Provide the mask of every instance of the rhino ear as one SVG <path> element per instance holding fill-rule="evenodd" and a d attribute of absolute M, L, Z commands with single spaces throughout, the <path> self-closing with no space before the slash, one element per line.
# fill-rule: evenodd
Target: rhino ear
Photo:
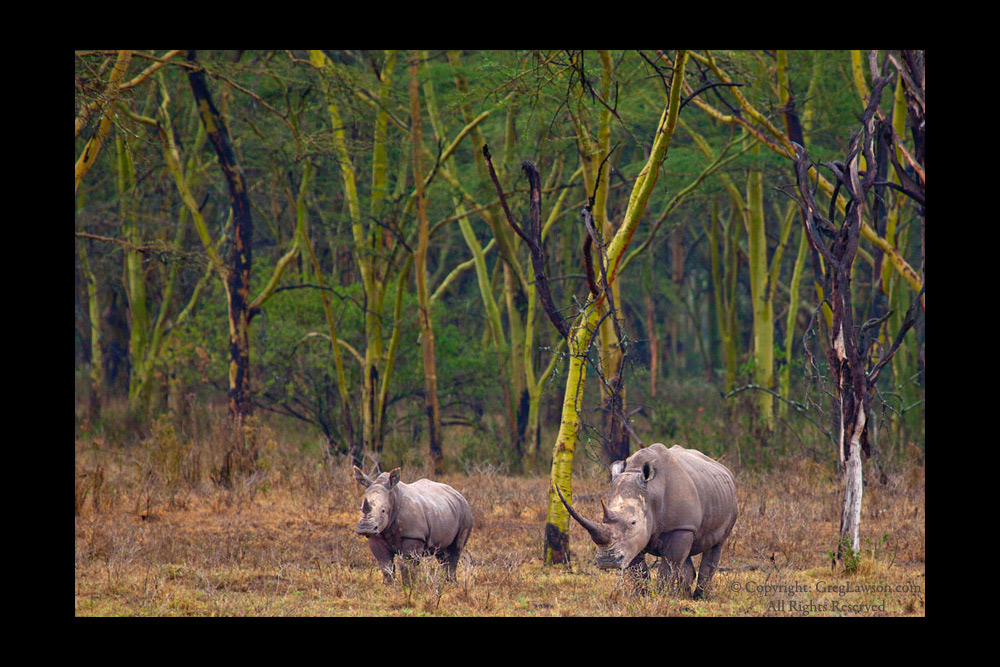
<path fill-rule="evenodd" d="M 392 488 L 400 481 L 401 469 L 399 468 L 395 468 L 390 472 L 389 483 L 388 488 Z"/>
<path fill-rule="evenodd" d="M 642 476 L 643 482 L 647 483 L 656 475 L 656 470 L 652 463 L 648 461 L 643 464 L 642 469 Z"/>
<path fill-rule="evenodd" d="M 367 488 L 372 484 L 372 480 L 360 470 L 357 466 L 353 466 L 354 477 L 358 483 Z"/>
<path fill-rule="evenodd" d="M 626 464 L 624 460 L 619 460 L 614 462 L 611 466 L 611 476 L 612 482 L 624 469 Z"/>

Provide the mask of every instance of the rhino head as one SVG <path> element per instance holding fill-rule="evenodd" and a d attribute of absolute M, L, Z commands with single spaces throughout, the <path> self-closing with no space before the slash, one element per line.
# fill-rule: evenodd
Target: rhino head
<path fill-rule="evenodd" d="M 572 517 L 586 529 L 598 548 L 596 563 L 600 569 L 623 569 L 629 566 L 643 551 L 656 531 L 656 521 L 650 495 L 657 473 L 655 462 L 649 460 L 635 462 L 626 469 L 626 461 L 617 461 L 611 466 L 612 482 L 608 504 L 601 500 L 602 518 L 600 522 L 593 521 L 583 516 L 567 503 L 560 490 L 556 486 L 557 493 Z"/>
<path fill-rule="evenodd" d="M 355 466 L 354 471 L 355 479 L 366 488 L 361 508 L 361 515 L 356 527 L 356 533 L 368 537 L 379 535 L 394 521 L 397 509 L 395 500 L 396 496 L 394 490 L 400 479 L 400 469 L 396 468 L 390 472 L 381 473 L 374 481 Z"/>

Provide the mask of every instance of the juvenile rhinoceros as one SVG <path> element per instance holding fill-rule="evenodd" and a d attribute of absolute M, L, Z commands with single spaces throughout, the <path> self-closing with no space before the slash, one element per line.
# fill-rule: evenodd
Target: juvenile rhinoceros
<path fill-rule="evenodd" d="M 616 461 L 612 466 L 611 494 L 607 505 L 602 499 L 603 520 L 599 523 L 586 519 L 569 505 L 557 487 L 557 492 L 573 518 L 585 528 L 599 548 L 595 564 L 601 569 L 619 569 L 632 568 L 644 578 L 649 577 L 644 553 L 662 557 L 658 575 L 673 588 L 679 584 L 682 591 L 688 594 L 694 577 L 693 555 L 702 554 L 694 598 L 706 596 L 724 544 L 738 518 L 733 475 L 725 466 L 697 451 L 676 445 L 669 449 L 659 442 L 636 452 L 625 461 Z"/>
<path fill-rule="evenodd" d="M 366 488 L 356 532 L 366 537 L 387 584 L 394 580 L 394 557 L 397 553 L 404 558 L 404 577 L 408 577 L 408 561 L 424 555 L 435 555 L 445 566 L 447 580 L 454 581 L 458 560 L 471 532 L 473 523 L 471 508 L 465 498 L 451 486 L 425 479 L 408 484 L 400 482 L 400 468 L 381 473 L 373 480 L 355 466 L 354 471 L 355 479 Z"/>

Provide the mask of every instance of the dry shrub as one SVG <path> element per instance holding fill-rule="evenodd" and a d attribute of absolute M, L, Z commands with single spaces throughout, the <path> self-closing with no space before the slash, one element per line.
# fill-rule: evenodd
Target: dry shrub
<path fill-rule="evenodd" d="M 266 474 L 271 468 L 273 454 L 277 447 L 272 430 L 257 417 L 252 415 L 231 423 L 231 427 L 224 431 L 227 446 L 222 463 L 211 476 L 217 485 L 230 489 L 239 484 L 245 484 L 248 479 L 255 480 L 266 479 Z"/>
<path fill-rule="evenodd" d="M 105 470 L 103 465 L 98 464 L 90 471 L 85 470 L 81 472 L 78 465 L 75 468 L 75 515 L 79 516 L 89 495 L 92 500 L 92 506 L 95 512 L 100 510 L 102 499 L 102 493 L 105 483 Z"/>

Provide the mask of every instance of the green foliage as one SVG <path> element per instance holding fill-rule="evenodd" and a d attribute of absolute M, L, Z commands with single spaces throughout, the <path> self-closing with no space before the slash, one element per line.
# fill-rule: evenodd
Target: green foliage
<path fill-rule="evenodd" d="M 519 464 L 514 451 L 504 443 L 506 438 L 494 423 L 487 422 L 481 424 L 473 430 L 462 434 L 457 437 L 458 449 L 457 461 L 459 469 L 468 472 L 478 470 L 500 470 L 505 471 L 516 470 Z"/>
<path fill-rule="evenodd" d="M 673 410 L 664 409 L 656 412 L 652 425 L 652 430 L 660 437 L 673 441 L 677 434 L 679 426 L 679 421 L 677 416 Z"/>
<path fill-rule="evenodd" d="M 380 50 L 327 51 L 333 65 L 320 72 L 302 51 L 199 51 L 246 176 L 254 217 L 252 299 L 259 293 L 294 240 L 296 200 L 307 156 L 316 169 L 305 197 L 309 233 L 326 281 L 341 340 L 364 355 L 364 308 L 371 307 L 361 286 L 341 172 L 322 91 L 327 84 L 338 103 L 361 202 L 369 202 L 377 97 L 386 55 Z M 543 199 L 543 216 L 568 187 L 563 214 L 551 228 L 546 245 L 554 299 L 569 319 L 588 292 L 582 275 L 580 208 L 590 193 L 568 177 L 581 165 L 574 117 L 590 132 L 606 105 L 612 107 L 609 212 L 612 223 L 620 222 L 661 113 L 668 71 L 651 51 L 611 51 L 615 79 L 610 100 L 600 100 L 601 64 L 594 51 L 462 51 L 460 68 L 470 89 L 460 94 L 446 51 L 430 51 L 419 76 L 432 84 L 445 135 L 438 141 L 424 115 L 425 170 L 464 127 L 462 104 L 475 115 L 499 105 L 481 124 L 515 220 L 528 213 L 520 160 L 536 161 L 544 183 L 559 169 Z M 644 394 L 649 377 L 639 372 L 629 380 L 629 404 L 649 406 L 652 441 L 672 439 L 719 454 L 753 449 L 742 433 L 744 393 L 726 401 L 730 419 L 712 421 L 698 414 L 698 406 L 714 411 L 721 376 L 705 220 L 717 204 L 723 219 L 742 227 L 741 211 L 731 210 L 725 177 L 743 191 L 750 166 L 763 172 L 765 222 L 770 256 L 793 176 L 788 161 L 768 150 L 743 154 L 709 177 L 667 217 L 646 251 L 650 260 L 633 264 L 621 282 L 621 312 L 633 352 L 647 365 L 650 345 L 645 296 L 654 295 L 653 329 L 660 350 L 680 355 L 658 369 L 678 390 L 652 399 Z M 167 312 L 169 334 L 155 367 L 158 385 L 154 398 L 171 386 L 200 403 L 221 399 L 227 390 L 229 357 L 226 295 L 218 275 L 211 276 L 182 326 L 173 324 L 205 274 L 208 260 L 170 177 L 165 172 L 157 132 L 122 115 L 113 131 L 124 133 L 137 176 L 134 224 L 142 253 L 149 314 L 158 312 L 171 268 L 179 268 L 178 282 Z M 296 417 L 338 451 L 346 451 L 328 326 L 310 260 L 303 254 L 290 263 L 277 290 L 250 324 L 251 376 L 255 401 L 266 410 Z M 476 426 L 457 446 L 463 459 L 504 463 L 509 436 L 493 425 L 505 423 L 509 356 L 483 342 L 487 325 L 473 270 L 459 276 L 433 306 L 439 397 L 445 419 Z M 847 51 L 789 51 L 788 74 L 798 111 L 808 123 L 805 145 L 816 162 L 842 158 L 860 110 Z M 169 64 L 160 70 L 181 162 L 195 177 L 191 189 L 221 257 L 228 255 L 228 193 L 210 145 L 194 152 L 198 123 L 185 68 Z M 415 434 L 426 422 L 412 275 L 404 293 L 401 334 L 389 389 L 384 456 L 419 456 Z M 388 100 L 388 199 L 378 224 L 385 238 L 413 247 L 414 214 L 403 215 L 412 184 L 406 64 L 407 52 L 401 52 Z M 88 253 L 99 287 L 106 366 L 128 377 L 129 306 L 121 284 L 125 269 L 120 245 L 87 238 Z M 923 333 L 906 337 L 907 354 L 882 375 L 881 391 L 893 408 L 883 419 L 887 441 L 923 443 Z M 118 237 L 122 225 L 113 150 L 105 149 L 79 189 L 76 230 L 100 237 Z M 692 182 L 710 162 L 688 133 L 678 128 L 632 248 L 644 241 L 672 197 Z M 772 52 L 723 50 L 711 53 L 756 108 L 781 128 Z M 736 327 L 740 385 L 752 376 L 750 291 L 746 285 L 746 234 L 737 252 Z M 443 222 L 431 238 L 428 260 L 431 291 L 469 254 L 454 222 Z M 454 153 L 449 168 L 470 198 L 485 206 L 497 197 L 490 183 L 479 180 L 476 165 L 482 158 L 466 138 Z M 104 52 L 80 52 L 76 59 L 77 111 L 99 96 L 106 74 Z M 692 102 L 682 110 L 681 119 L 719 152 L 739 131 L 709 117 Z M 77 277 L 74 356 L 78 370 L 90 362 L 90 326 L 84 279 Z M 431 227 L 454 216 L 454 187 L 438 174 L 426 192 Z M 152 80 L 127 92 L 121 102 L 136 114 L 155 117 L 162 93 Z M 920 254 L 919 216 L 904 208 L 897 233 L 903 255 L 918 266 Z M 347 346 L 341 347 L 353 418 L 360 420 L 361 367 Z M 563 387 L 558 368 L 542 398 L 542 429 L 557 426 Z M 113 400 L 125 385 L 109 389 L 107 415 L 86 424 L 118 439 L 137 429 L 119 425 Z M 781 328 L 794 253 L 784 253 L 775 305 Z M 387 342 L 393 326 L 394 280 L 391 275 L 380 317 Z M 807 309 L 816 306 L 813 267 L 808 259 L 799 292 Z M 556 336 L 543 315 L 535 331 L 535 348 L 552 349 Z M 673 281 L 674 261 L 667 238 L 681 234 L 683 277 Z M 701 96 L 725 113 L 734 91 L 718 87 Z M 505 308 L 495 249 L 486 259 L 501 310 Z M 793 397 L 802 387 L 802 350 L 797 342 L 792 358 Z M 493 236 L 480 214 L 468 219 L 483 245 Z M 870 266 L 859 263 L 854 288 L 868 294 Z M 822 335 L 809 339 L 822 373 L 826 373 Z M 892 307 L 905 311 L 908 290 L 893 287 Z M 803 442 L 817 437 L 812 424 L 794 422 Z M 692 84 L 713 79 L 711 73 L 691 64 Z M 93 132 L 93 120 L 75 140 L 78 152 Z M 169 439 L 156 419 L 145 428 Z M 584 393 L 592 410 L 596 393 L 590 382 Z M 513 129 L 511 149 L 505 144 L 508 119 Z M 156 410 L 165 411 L 171 402 L 155 399 Z M 168 248 L 179 232 L 181 252 Z"/>
<path fill-rule="evenodd" d="M 842 535 L 837 550 L 832 549 L 828 551 L 827 556 L 834 566 L 839 559 L 842 563 L 843 571 L 846 574 L 852 574 L 858 571 L 862 558 L 862 554 L 860 550 L 854 550 L 850 543 L 849 537 Z"/>
<path fill-rule="evenodd" d="M 331 443 L 346 451 L 348 444 L 337 437 L 340 401 L 330 338 L 319 290 L 309 287 L 278 292 L 267 304 L 258 326 L 253 327 L 251 344 L 258 353 L 259 396 L 265 405 L 315 424 Z M 361 292 L 360 284 L 333 291 L 333 308 L 340 318 L 338 330 L 340 337 L 355 349 L 363 348 L 363 314 L 358 304 Z M 358 386 L 361 378 L 360 364 L 342 345 L 345 375 L 350 386 Z M 289 284 L 304 284 L 293 276 Z"/>

